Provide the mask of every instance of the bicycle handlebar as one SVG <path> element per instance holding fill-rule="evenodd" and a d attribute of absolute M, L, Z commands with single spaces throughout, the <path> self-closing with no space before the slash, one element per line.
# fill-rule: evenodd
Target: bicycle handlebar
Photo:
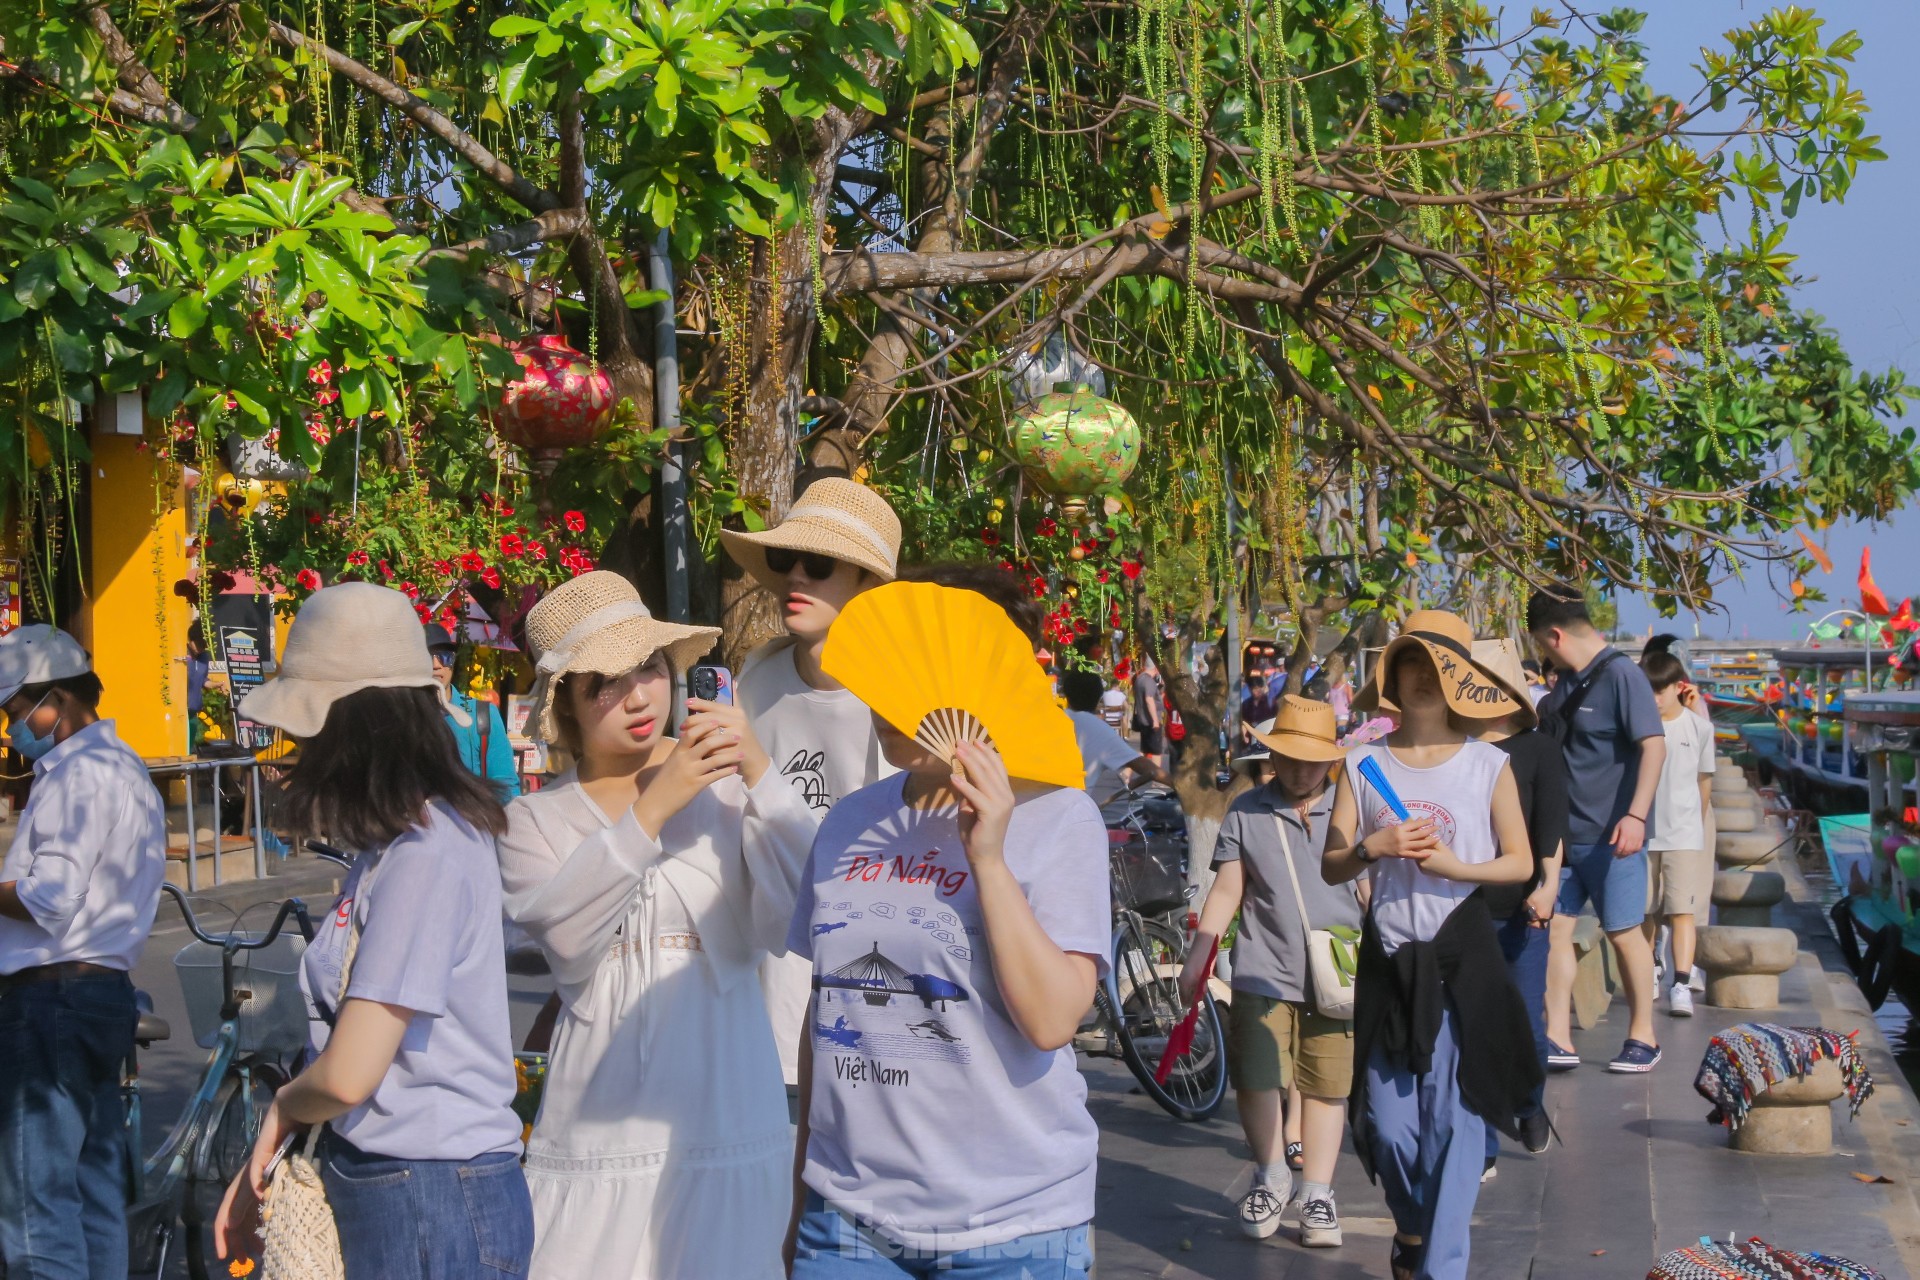
<path fill-rule="evenodd" d="M 224 953 L 265 949 L 277 940 L 290 916 L 296 918 L 296 925 L 304 939 L 310 942 L 314 936 L 309 914 L 303 900 L 295 896 L 284 901 L 265 935 L 258 940 L 248 941 L 233 933 L 223 936 L 211 934 L 202 928 L 185 893 L 174 885 L 162 883 L 162 891 L 174 898 L 187 926 L 196 939 L 204 943 L 222 948 Z"/>

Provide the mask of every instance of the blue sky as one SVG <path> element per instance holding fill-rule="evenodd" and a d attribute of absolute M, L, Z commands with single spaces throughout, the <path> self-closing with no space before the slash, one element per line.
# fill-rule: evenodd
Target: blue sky
<path fill-rule="evenodd" d="M 1866 39 L 1855 58 L 1853 78 L 1871 108 L 1868 132 L 1880 135 L 1888 160 L 1863 168 L 1844 205 L 1803 204 L 1786 242 L 1807 281 L 1796 293 L 1797 304 L 1821 314 L 1839 332 L 1856 366 L 1878 371 L 1895 364 L 1920 385 L 1920 241 L 1915 238 L 1916 157 L 1920 157 L 1920 98 L 1915 95 L 1915 50 L 1920 48 L 1920 5 L 1910 0 L 1814 0 L 1809 7 L 1826 20 L 1828 41 L 1851 28 Z M 1721 46 L 1724 31 L 1757 19 L 1776 5 L 1737 0 L 1640 0 L 1632 6 L 1651 12 L 1641 35 L 1649 53 L 1649 82 L 1685 99 L 1700 85 L 1698 49 L 1704 45 Z M 1855 604 L 1854 578 L 1862 545 L 1873 546 L 1878 583 L 1893 598 L 1920 591 L 1920 572 L 1911 568 L 1911 549 L 1920 545 L 1920 504 L 1880 526 L 1835 527 L 1825 533 L 1836 573 L 1814 577 L 1835 606 Z M 1696 620 L 1701 635 L 1775 639 L 1803 635 L 1808 618 L 1788 613 L 1785 575 L 1756 564 L 1743 583 L 1731 580 L 1715 592 L 1728 612 L 1661 623 L 1660 628 L 1691 631 Z M 1643 630 L 1657 615 L 1638 597 L 1620 600 L 1621 625 Z M 1524 20 L 1525 8 L 1508 5 L 1507 21 Z M 1920 401 L 1906 415 L 1920 425 Z"/>

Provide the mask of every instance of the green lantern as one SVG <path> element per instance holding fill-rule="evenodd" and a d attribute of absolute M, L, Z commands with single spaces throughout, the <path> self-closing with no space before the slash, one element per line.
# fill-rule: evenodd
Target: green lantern
<path fill-rule="evenodd" d="M 1140 434 L 1136 421 L 1122 406 L 1094 394 L 1084 385 L 1057 384 L 1055 391 L 1039 399 L 1017 416 L 1011 425 L 1012 451 L 1039 483 L 1062 498 L 1064 511 L 1072 520 L 1085 517 L 1086 499 L 1123 483 L 1131 474 L 1139 460 Z"/>

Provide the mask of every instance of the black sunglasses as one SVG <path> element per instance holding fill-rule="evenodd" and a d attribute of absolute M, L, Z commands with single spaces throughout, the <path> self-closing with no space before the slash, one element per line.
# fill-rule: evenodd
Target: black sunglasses
<path fill-rule="evenodd" d="M 813 553 L 803 554 L 787 548 L 772 548 L 766 552 L 766 564 L 771 572 L 781 575 L 789 573 L 799 563 L 807 577 L 815 581 L 824 581 L 833 575 L 840 562 L 829 556 Z"/>

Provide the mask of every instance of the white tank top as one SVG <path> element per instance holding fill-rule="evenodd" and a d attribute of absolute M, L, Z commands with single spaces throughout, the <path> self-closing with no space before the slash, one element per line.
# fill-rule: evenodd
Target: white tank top
<path fill-rule="evenodd" d="M 1508 758 L 1496 746 L 1470 740 L 1445 763 L 1419 769 L 1399 761 L 1382 741 L 1353 750 L 1346 762 L 1359 816 L 1355 838 L 1361 841 L 1374 832 L 1400 823 L 1390 807 L 1358 770 L 1360 761 L 1375 758 L 1400 800 L 1414 816 L 1432 818 L 1439 837 L 1463 863 L 1485 863 L 1497 857 L 1498 845 L 1491 825 L 1491 804 L 1497 779 Z M 1432 939 L 1458 904 L 1479 886 L 1431 876 L 1409 859 L 1383 858 L 1371 864 L 1371 912 L 1385 950 L 1391 953 L 1407 942 Z"/>

